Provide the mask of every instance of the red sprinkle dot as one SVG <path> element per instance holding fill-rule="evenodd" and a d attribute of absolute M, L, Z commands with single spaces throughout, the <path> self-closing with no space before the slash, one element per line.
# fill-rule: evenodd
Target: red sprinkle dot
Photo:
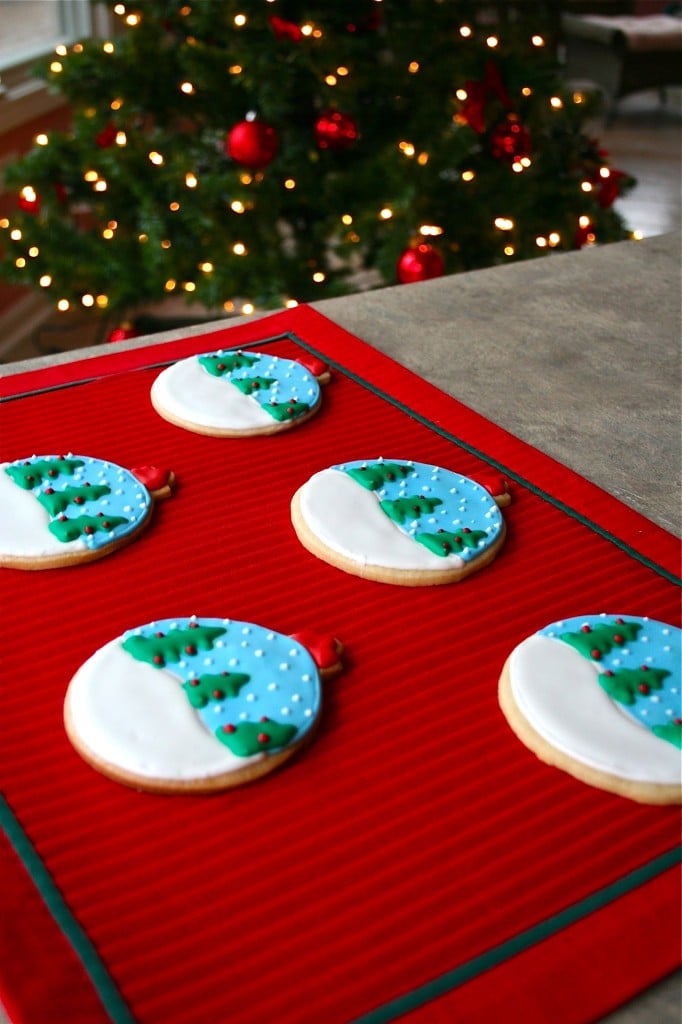
<path fill-rule="evenodd" d="M 194 655 L 197 653 L 197 649 L 195 645 L 190 645 L 185 646 L 185 653 L 189 655 Z"/>
<path fill-rule="evenodd" d="M 190 686 L 195 687 L 201 684 L 199 678 L 192 678 L 188 681 Z"/>
<path fill-rule="evenodd" d="M 153 656 L 153 663 L 159 665 L 163 665 L 164 663 L 164 659 L 162 655 L 158 654 L 157 654 Z"/>
<path fill-rule="evenodd" d="M 625 638 L 620 634 L 615 634 L 613 640 L 614 638 L 614 643 L 621 645 L 625 642 Z"/>
<path fill-rule="evenodd" d="M 224 692 L 220 689 L 217 688 L 212 691 L 212 696 L 216 699 L 220 699 L 224 697 Z"/>
<path fill-rule="evenodd" d="M 588 625 L 583 625 L 581 628 L 581 632 L 586 633 L 591 633 L 591 627 Z"/>
<path fill-rule="evenodd" d="M 231 734 L 236 731 L 236 727 L 232 724 L 227 723 L 222 727 L 222 731 L 227 734 Z"/>
<path fill-rule="evenodd" d="M 600 660 L 601 658 L 601 653 L 598 649 L 593 649 L 590 653 L 592 658 L 595 660 Z"/>
<path fill-rule="evenodd" d="M 266 744 L 271 740 L 268 734 L 263 732 L 258 734 L 257 739 L 260 744 Z"/>
<path fill-rule="evenodd" d="M 641 683 L 638 687 L 639 692 L 645 695 L 649 694 L 650 690 L 650 687 L 645 683 Z"/>

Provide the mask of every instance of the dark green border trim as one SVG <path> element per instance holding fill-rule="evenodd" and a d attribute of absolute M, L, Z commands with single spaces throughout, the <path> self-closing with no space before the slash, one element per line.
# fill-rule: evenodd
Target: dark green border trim
<path fill-rule="evenodd" d="M 682 850 L 680 845 L 584 899 L 456 968 L 354 1020 L 353 1024 L 386 1024 L 402 1014 L 409 1012 L 471 980 L 485 972 L 601 909 L 679 863 Z"/>
<path fill-rule="evenodd" d="M 24 866 L 43 901 L 73 950 L 81 961 L 84 970 L 113 1024 L 135 1024 L 135 1020 L 100 958 L 98 953 L 68 907 L 50 874 L 5 799 L 0 794 L 0 824 L 15 852 Z"/>

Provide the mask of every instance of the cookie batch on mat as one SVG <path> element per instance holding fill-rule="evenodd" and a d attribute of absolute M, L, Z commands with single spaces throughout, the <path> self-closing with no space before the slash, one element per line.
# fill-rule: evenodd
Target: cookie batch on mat
<path fill-rule="evenodd" d="M 321 385 L 329 380 L 327 366 L 312 357 L 305 362 L 253 351 L 220 350 L 181 360 L 163 370 L 155 380 L 151 389 L 151 404 L 164 419 L 189 431 L 212 436 L 235 437 L 276 433 L 302 424 L 318 411 L 321 403 Z"/>
<path fill-rule="evenodd" d="M 575 617 L 553 623 L 523 640 L 510 654 L 500 679 L 499 692 L 500 705 L 513 731 L 539 758 L 592 785 L 644 803 L 679 803 L 682 796 L 681 778 L 682 758 L 681 630 L 672 626 L 646 617 L 601 614 Z"/>
<path fill-rule="evenodd" d="M 137 537 L 150 521 L 154 500 L 169 494 L 175 477 L 172 472 L 147 466 L 129 470 L 113 463 L 89 456 L 69 455 L 36 455 L 0 465 L 0 566 L 24 569 L 46 569 L 77 564 L 106 556 Z"/>
<path fill-rule="evenodd" d="M 291 509 L 293 526 L 301 543 L 316 556 L 342 570 L 375 581 L 411 586 L 453 583 L 486 566 L 495 558 L 504 543 L 506 528 L 499 506 L 507 504 L 509 499 L 503 480 L 496 481 L 491 490 L 482 484 L 444 468 L 418 462 L 380 458 L 375 460 L 358 460 L 335 465 L 314 474 L 295 493 Z"/>
<path fill-rule="evenodd" d="M 129 630 L 96 651 L 75 673 L 66 692 L 64 715 L 66 731 L 77 752 L 96 769 L 118 781 L 140 789 L 164 792 L 213 791 L 246 783 L 278 767 L 314 735 L 321 713 L 321 681 L 341 671 L 341 644 L 337 639 L 306 631 L 288 636 L 255 624 L 235 620 L 193 617 L 164 619 Z"/>

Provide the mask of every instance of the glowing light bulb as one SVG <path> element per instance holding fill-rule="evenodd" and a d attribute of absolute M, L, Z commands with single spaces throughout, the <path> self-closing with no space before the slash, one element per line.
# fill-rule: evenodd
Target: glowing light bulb
<path fill-rule="evenodd" d="M 232 246 L 232 250 L 234 254 L 239 256 L 246 255 L 247 249 L 243 242 L 237 242 Z"/>
<path fill-rule="evenodd" d="M 152 151 L 148 154 L 148 158 L 153 165 L 159 166 L 164 163 L 164 158 L 162 154 L 157 151 Z"/>
<path fill-rule="evenodd" d="M 28 256 L 32 258 L 36 258 L 39 254 L 39 248 L 34 245 L 29 248 L 28 252 Z"/>
<path fill-rule="evenodd" d="M 20 229 L 13 229 L 10 233 L 10 238 L 15 241 L 19 241 L 22 237 L 22 233 Z"/>
<path fill-rule="evenodd" d="M 326 275 L 320 271 L 316 271 L 312 276 L 312 280 L 316 283 L 321 283 L 325 281 Z"/>
<path fill-rule="evenodd" d="M 236 27 L 240 28 L 244 26 L 247 21 L 247 17 L 242 12 L 234 17 L 234 23 Z"/>
<path fill-rule="evenodd" d="M 580 186 L 582 191 L 586 193 L 590 193 L 593 189 L 592 183 L 588 181 L 583 181 Z"/>
<path fill-rule="evenodd" d="M 324 81 L 329 86 L 335 86 L 337 83 L 337 78 L 333 75 L 326 75 Z"/>
<path fill-rule="evenodd" d="M 353 223 L 353 219 L 352 215 L 348 214 L 344 214 L 341 218 L 342 223 L 347 226 L 351 225 Z"/>
<path fill-rule="evenodd" d="M 194 85 L 190 82 L 186 81 L 180 84 L 180 91 L 186 95 L 190 95 L 194 94 L 195 90 Z"/>
<path fill-rule="evenodd" d="M 214 271 L 214 265 L 210 261 L 206 261 L 199 264 L 199 269 L 203 272 L 208 274 Z"/>
<path fill-rule="evenodd" d="M 294 178 L 289 178 L 284 181 L 284 187 L 288 190 L 292 190 L 296 188 L 296 182 Z"/>
<path fill-rule="evenodd" d="M 463 88 L 458 88 L 455 93 L 457 99 L 461 101 L 465 101 L 468 96 L 467 90 Z"/>
<path fill-rule="evenodd" d="M 49 142 L 48 136 L 44 133 L 39 133 L 35 138 L 35 143 L 40 146 L 47 146 Z"/>
<path fill-rule="evenodd" d="M 196 286 L 195 282 L 191 281 L 187 281 L 182 283 L 182 287 L 185 291 L 190 293 L 196 291 Z"/>
<path fill-rule="evenodd" d="M 547 239 L 543 236 L 536 236 L 535 243 L 538 248 L 543 248 L 547 247 Z"/>
<path fill-rule="evenodd" d="M 93 185 L 93 189 L 97 192 L 103 192 L 107 190 L 107 184 L 106 180 L 102 179 L 98 179 Z"/>
<path fill-rule="evenodd" d="M 137 26 L 141 21 L 141 16 L 136 13 L 131 13 L 125 17 L 125 21 L 128 26 L 133 27 Z"/>
<path fill-rule="evenodd" d="M 385 207 L 380 210 L 379 215 L 380 219 L 385 220 L 390 220 L 393 216 L 393 210 L 387 207 Z"/>
<path fill-rule="evenodd" d="M 86 293 L 81 298 L 81 302 L 84 307 L 89 308 L 93 306 L 95 302 L 95 298 L 92 294 Z"/>
<path fill-rule="evenodd" d="M 110 54 L 115 52 L 115 48 L 113 43 L 109 41 L 103 42 L 102 49 L 104 53 Z"/>
<path fill-rule="evenodd" d="M 235 76 L 241 74 L 244 68 L 239 64 L 235 64 L 228 68 L 228 73 Z"/>
<path fill-rule="evenodd" d="M 476 175 L 473 170 L 464 170 L 461 175 L 461 179 L 466 182 L 474 181 Z"/>
<path fill-rule="evenodd" d="M 50 286 L 52 282 L 52 277 L 48 274 L 44 274 L 39 279 L 39 285 L 44 288 L 46 288 Z"/>
<path fill-rule="evenodd" d="M 174 279 L 169 279 L 165 282 L 164 287 L 165 291 L 169 292 L 175 290 L 177 283 Z"/>
<path fill-rule="evenodd" d="M 286 308 L 294 308 L 298 306 L 299 304 L 297 300 L 293 299 L 287 299 L 284 304 Z"/>
<path fill-rule="evenodd" d="M 411 61 L 408 65 L 408 72 L 411 74 L 417 74 L 420 69 L 419 62 L 415 61 Z"/>
<path fill-rule="evenodd" d="M 68 310 L 70 306 L 69 300 L 62 298 L 57 303 L 57 308 L 60 312 L 64 312 Z"/>
<path fill-rule="evenodd" d="M 63 69 L 63 65 L 58 61 L 53 61 L 50 65 L 50 71 L 55 74 L 60 73 Z"/>
<path fill-rule="evenodd" d="M 109 302 L 108 297 L 104 294 L 99 294 L 96 298 L 96 303 L 97 307 L 102 309 L 107 307 Z"/>
<path fill-rule="evenodd" d="M 544 38 L 540 34 L 536 34 L 531 37 L 531 42 L 533 46 L 538 47 L 543 47 L 545 44 Z"/>
<path fill-rule="evenodd" d="M 510 256 L 514 255 L 515 250 L 513 246 L 511 245 L 506 245 L 503 251 L 506 256 Z"/>
<path fill-rule="evenodd" d="M 64 44 L 60 44 L 55 47 L 55 54 L 59 56 L 66 56 L 68 51 L 67 52 L 67 48 Z"/>
<path fill-rule="evenodd" d="M 185 176 L 185 183 L 186 187 L 191 189 L 196 188 L 198 184 L 198 180 L 196 176 L 192 172 L 188 172 Z"/>
<path fill-rule="evenodd" d="M 470 38 L 473 34 L 472 28 L 468 25 L 465 24 L 460 26 L 459 33 L 462 38 Z"/>
<path fill-rule="evenodd" d="M 496 48 L 499 44 L 499 40 L 497 36 L 491 35 L 486 40 L 486 44 L 490 49 Z"/>
<path fill-rule="evenodd" d="M 25 268 L 26 264 L 26 259 L 23 257 L 18 257 L 15 261 L 15 265 L 18 269 L 22 269 Z"/>
<path fill-rule="evenodd" d="M 177 212 L 180 208 L 180 203 L 176 201 L 174 201 L 169 204 L 169 210 L 172 212 Z"/>
<path fill-rule="evenodd" d="M 563 102 L 561 98 L 557 96 L 550 97 L 550 104 L 553 109 L 557 110 L 563 108 Z"/>
<path fill-rule="evenodd" d="M 116 133 L 115 140 L 116 144 L 121 147 L 125 146 L 127 143 L 127 137 L 125 131 L 119 131 Z"/>
<path fill-rule="evenodd" d="M 242 314 L 248 315 L 252 314 L 255 310 L 255 306 L 249 302 L 247 302 L 242 305 L 241 310 Z"/>

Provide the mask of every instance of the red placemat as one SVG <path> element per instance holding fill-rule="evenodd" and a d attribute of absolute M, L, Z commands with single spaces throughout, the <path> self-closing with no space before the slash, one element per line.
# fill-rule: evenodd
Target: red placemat
<path fill-rule="evenodd" d="M 0 935 L 0 994 L 14 1020 L 137 1021 L 143 1024 L 378 1022 L 393 1020 L 567 1022 L 593 1020 L 676 967 L 680 951 L 679 810 L 639 805 L 588 787 L 541 763 L 514 738 L 497 707 L 497 679 L 507 654 L 524 636 L 554 619 L 596 611 L 643 614 L 679 625 L 678 540 L 562 466 L 513 437 L 306 307 L 241 326 L 5 378 L 1 459 L 70 450 L 130 466 L 150 463 L 172 467 L 179 479 L 176 494 L 156 508 L 152 525 L 139 540 L 112 556 L 78 568 L 29 573 L 4 569 L 2 821 L 0 868 L 5 898 Z M 211 798 L 138 794 L 95 773 L 74 753 L 62 729 L 62 700 L 71 674 L 96 648 L 126 629 L 155 619 L 191 614 L 249 619 L 285 633 L 309 627 L 337 634 L 346 646 L 346 671 L 327 687 L 323 724 L 315 742 L 284 768 L 254 784 Z M 501 472 L 511 484 L 507 542 L 493 565 L 460 584 L 433 588 L 395 588 L 342 574 L 301 549 L 289 521 L 289 498 L 310 473 L 333 463 L 382 455 L 439 464 L 475 478 Z M 320 412 L 303 427 L 279 436 L 227 441 L 191 434 L 160 420 L 149 403 L 149 388 L 160 367 L 187 355 L 225 346 L 264 348 L 284 357 L 313 352 L 333 366 Z"/>

